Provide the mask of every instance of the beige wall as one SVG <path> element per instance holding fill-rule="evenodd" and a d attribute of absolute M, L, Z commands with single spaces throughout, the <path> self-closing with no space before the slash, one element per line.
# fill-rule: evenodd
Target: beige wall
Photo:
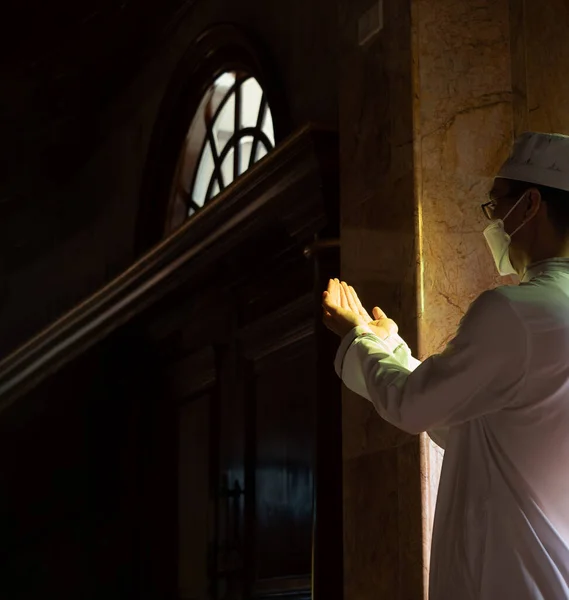
<path fill-rule="evenodd" d="M 416 0 L 415 29 L 418 57 L 416 91 L 419 99 L 415 124 L 417 200 L 420 211 L 418 226 L 421 239 L 419 251 L 422 262 L 422 303 L 419 322 L 419 359 L 441 350 L 455 331 L 461 317 L 474 298 L 483 290 L 498 283 L 482 233 L 484 218 L 479 207 L 490 184 L 491 178 L 507 153 L 513 135 L 510 68 L 508 0 L 491 0 L 473 3 L 463 0 L 440 0 L 435 3 L 424 0 Z"/>

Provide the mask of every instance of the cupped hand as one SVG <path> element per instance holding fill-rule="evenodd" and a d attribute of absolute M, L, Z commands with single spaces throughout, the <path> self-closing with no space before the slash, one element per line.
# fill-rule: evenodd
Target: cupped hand
<path fill-rule="evenodd" d="M 323 321 L 326 327 L 341 337 L 345 336 L 350 331 L 356 326 L 366 325 L 367 321 L 360 313 L 353 301 L 350 303 L 344 285 L 336 279 L 329 280 L 327 291 L 323 291 Z"/>
<path fill-rule="evenodd" d="M 374 320 L 365 309 L 353 287 L 336 279 L 330 279 L 327 290 L 323 293 L 323 322 L 333 332 L 342 337 L 357 326 L 364 326 L 383 339 L 398 332 L 397 324 L 392 320 L 377 306 L 372 311 Z"/>
<path fill-rule="evenodd" d="M 398 325 L 393 320 L 388 318 L 386 314 L 378 307 L 374 307 L 372 312 L 374 320 L 367 324 L 372 331 L 382 339 L 384 339 L 390 336 L 398 333 Z"/>

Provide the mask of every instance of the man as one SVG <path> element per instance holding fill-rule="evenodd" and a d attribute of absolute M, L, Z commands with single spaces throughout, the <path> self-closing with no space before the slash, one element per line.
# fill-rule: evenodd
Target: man
<path fill-rule="evenodd" d="M 430 586 L 430 600 L 569 600 L 569 137 L 528 132 L 517 140 L 511 154 L 499 172 L 483 210 L 491 221 L 484 233 L 500 274 L 520 274 L 520 286 L 504 286 L 484 293 L 469 307 L 456 335 L 443 352 L 421 363 L 412 357 L 407 344 L 397 335 L 397 326 L 376 307 L 371 320 L 352 287 L 333 279 L 323 297 L 324 323 L 343 338 L 335 362 L 337 372 L 349 388 L 371 401 L 383 419 L 412 434 L 434 429 L 434 437 L 446 448 L 434 523 Z"/>

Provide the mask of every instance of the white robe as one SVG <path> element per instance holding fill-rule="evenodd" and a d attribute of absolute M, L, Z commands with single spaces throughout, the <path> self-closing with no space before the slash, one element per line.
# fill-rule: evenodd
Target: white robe
<path fill-rule="evenodd" d="M 552 259 L 531 265 L 519 286 L 506 286 L 485 292 L 469 307 L 456 336 L 442 353 L 419 363 L 398 335 L 382 340 L 363 328 L 356 328 L 343 339 L 336 358 L 335 369 L 349 388 L 372 402 L 381 417 L 410 434 L 439 429 L 433 439 L 444 441 L 445 451 L 434 522 L 430 580 L 430 600 L 569 600 L 569 259 Z"/>

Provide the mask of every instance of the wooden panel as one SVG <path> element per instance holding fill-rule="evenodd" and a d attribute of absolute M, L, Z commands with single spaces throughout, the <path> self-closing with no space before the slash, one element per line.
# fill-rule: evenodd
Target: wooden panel
<path fill-rule="evenodd" d="M 247 468 L 249 473 L 248 489 L 254 488 L 254 496 L 247 496 L 251 543 L 249 549 L 249 588 L 252 595 L 262 598 L 277 594 L 300 598 L 311 592 L 314 497 L 316 375 L 316 358 L 314 334 L 314 296 L 302 278 L 296 278 L 296 300 L 280 306 L 278 310 L 249 323 L 240 333 L 242 351 L 250 362 L 248 403 L 250 424 L 248 430 Z M 276 286 L 271 288 L 275 299 L 281 297 Z"/>
<path fill-rule="evenodd" d="M 216 474 L 217 494 L 217 545 L 215 579 L 215 598 L 242 598 L 244 594 L 246 529 L 245 524 L 245 494 L 249 493 L 245 473 L 245 438 L 246 420 L 243 389 L 235 330 L 237 312 L 228 308 L 229 317 L 225 343 L 218 347 L 219 381 L 218 445 L 219 451 L 218 469 Z"/>
<path fill-rule="evenodd" d="M 256 557 L 256 575 L 259 580 L 278 579 L 308 575 L 309 581 L 312 568 L 312 551 L 314 476 L 315 402 L 316 393 L 315 378 L 315 357 L 313 339 L 307 338 L 303 344 L 285 348 L 271 355 L 271 360 L 266 360 L 262 370 L 256 374 L 255 389 L 256 413 L 256 489 L 255 493 Z"/>
<path fill-rule="evenodd" d="M 186 355 L 180 358 L 166 368 L 165 373 L 171 398 L 176 401 L 182 401 L 199 394 L 213 387 L 216 382 L 216 370 L 213 346 L 206 346 L 200 350 Z"/>
<path fill-rule="evenodd" d="M 164 593 L 171 576 L 161 577 L 174 564 L 168 548 L 169 514 L 160 503 L 168 501 L 168 490 L 157 481 L 141 489 L 142 464 L 156 461 L 155 448 L 167 449 L 169 444 L 144 436 L 144 430 L 149 422 L 157 424 L 156 414 L 149 415 L 148 398 L 160 396 L 153 382 L 156 370 L 148 368 L 144 348 L 136 338 L 116 334 L 106 342 L 94 348 L 47 380 L 22 402 L 11 406 L 0 421 L 0 530 L 2 534 L 0 578 L 0 596 L 11 600 L 53 596 L 62 599 L 110 597 L 158 598 L 150 590 L 158 588 Z M 159 535 L 152 533 L 149 545 L 161 548 L 162 564 L 148 550 L 144 534 L 159 526 Z M 161 473 L 168 478 L 168 466 L 161 464 Z"/>
<path fill-rule="evenodd" d="M 178 464 L 179 532 L 179 599 L 198 599 L 202 600 L 208 597 L 210 590 L 208 560 L 213 534 L 213 498 L 210 493 L 209 447 L 210 441 L 210 395 L 204 395 L 182 405 L 179 410 L 179 460 Z"/>

